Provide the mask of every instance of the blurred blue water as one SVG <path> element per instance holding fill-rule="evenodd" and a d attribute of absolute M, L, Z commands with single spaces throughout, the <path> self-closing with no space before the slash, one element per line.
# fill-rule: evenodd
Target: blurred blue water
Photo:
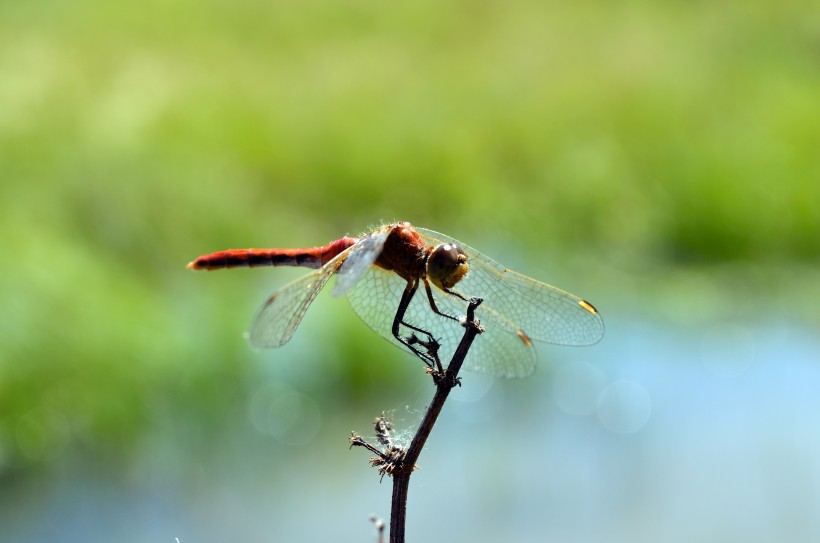
<path fill-rule="evenodd" d="M 495 381 L 469 373 L 447 406 L 411 482 L 408 511 L 409 541 L 490 541 L 769 542 L 820 541 L 820 435 L 816 424 L 820 405 L 820 342 L 808 325 L 796 323 L 710 323 L 678 330 L 651 323 L 613 323 L 604 342 L 588 349 L 541 347 L 541 368 L 531 380 Z M 299 411 L 305 415 L 291 422 L 295 431 L 310 432 L 304 443 L 292 436 L 277 440 L 276 428 L 260 425 L 259 395 L 247 399 L 247 417 L 200 457 L 175 453 L 177 435 L 164 429 L 126 466 L 100 468 L 93 458 L 64 459 L 37 480 L 20 480 L 0 494 L 1 541 L 64 542 L 179 542 L 376 540 L 367 515 L 388 516 L 391 484 L 365 465 L 369 452 L 346 449 L 350 428 L 367 435 L 372 413 L 313 413 L 311 407 Z M 422 377 L 416 393 L 391 405 L 398 426 L 416 420 L 431 392 Z M 290 405 L 311 405 L 311 390 L 294 391 L 283 384 L 260 384 L 290 397 Z"/>

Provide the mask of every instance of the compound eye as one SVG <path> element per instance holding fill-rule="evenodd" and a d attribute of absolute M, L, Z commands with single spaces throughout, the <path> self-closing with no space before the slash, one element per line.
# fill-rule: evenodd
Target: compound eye
<path fill-rule="evenodd" d="M 461 280 L 467 272 L 469 268 L 466 254 L 457 246 L 453 244 L 440 244 L 433 249 L 428 258 L 427 265 L 427 274 L 431 281 L 438 287 L 446 290 L 451 288 Z"/>

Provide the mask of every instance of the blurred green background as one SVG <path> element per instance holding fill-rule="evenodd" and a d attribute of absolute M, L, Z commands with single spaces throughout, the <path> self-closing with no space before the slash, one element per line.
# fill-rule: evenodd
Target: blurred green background
<path fill-rule="evenodd" d="M 366 433 L 373 416 L 388 408 L 410 427 L 433 391 L 416 363 L 365 328 L 344 301 L 322 294 L 291 343 L 278 351 L 251 351 L 241 335 L 264 297 L 302 272 L 282 269 L 193 274 L 184 265 L 199 254 L 232 247 L 314 246 L 385 221 L 404 220 L 451 235 L 528 275 L 561 286 L 594 302 L 608 323 L 605 341 L 589 350 L 540 346 L 540 371 L 529 380 L 496 382 L 472 375 L 446 412 L 410 490 L 409 535 L 413 540 L 532 541 L 804 541 L 820 539 L 820 438 L 816 437 L 820 237 L 820 13 L 811 2 L 324 2 L 150 0 L 138 4 L 7 0 L 0 4 L 0 213 L 4 261 L 0 291 L 0 522 L 10 541 L 174 541 L 373 540 L 368 513 L 389 514 L 389 483 L 378 484 L 362 452 L 345 449 L 350 428 Z"/>

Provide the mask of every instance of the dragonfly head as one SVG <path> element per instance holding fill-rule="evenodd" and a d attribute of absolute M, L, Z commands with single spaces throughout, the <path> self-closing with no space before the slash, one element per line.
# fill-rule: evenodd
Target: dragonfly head
<path fill-rule="evenodd" d="M 433 249 L 428 257 L 426 267 L 427 275 L 432 282 L 438 287 L 444 290 L 448 290 L 457 284 L 467 273 L 469 269 L 469 265 L 467 255 L 456 245 L 447 243 L 438 245 Z"/>

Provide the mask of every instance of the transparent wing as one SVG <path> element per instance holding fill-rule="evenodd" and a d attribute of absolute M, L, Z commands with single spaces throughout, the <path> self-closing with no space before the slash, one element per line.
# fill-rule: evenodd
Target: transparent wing
<path fill-rule="evenodd" d="M 605 332 L 602 318 L 590 304 L 577 296 L 550 285 L 535 280 L 510 270 L 472 248 L 445 235 L 421 228 L 415 228 L 429 244 L 456 243 L 467 253 L 470 264 L 470 271 L 458 284 L 455 290 L 466 296 L 480 296 L 485 300 L 476 313 L 487 328 L 499 327 L 508 331 L 525 343 L 525 338 L 562 345 L 590 345 L 600 340 Z"/>
<path fill-rule="evenodd" d="M 352 287 L 370 270 L 381 253 L 385 242 L 390 232 L 390 227 L 382 227 L 382 228 L 363 238 L 351 248 L 352 250 L 337 275 L 336 283 L 332 294 L 337 297 L 344 294 Z"/>
<path fill-rule="evenodd" d="M 321 268 L 302 277 L 290 283 L 269 297 L 257 314 L 248 333 L 248 339 L 252 346 L 259 348 L 279 347 L 289 341 L 300 323 L 308 308 L 330 277 L 336 273 L 356 244 L 338 255 Z"/>
<path fill-rule="evenodd" d="M 407 282 L 396 274 L 376 267 L 372 267 L 346 295 L 353 309 L 366 324 L 394 345 L 409 353 L 407 349 L 392 336 L 392 323 Z M 491 327 L 476 339 L 465 361 L 464 369 L 505 377 L 523 377 L 532 374 L 536 363 L 536 352 L 531 343 L 524 342 L 516 335 L 496 327 Z M 451 359 L 464 333 L 464 328 L 457 322 L 433 313 L 426 294 L 422 283 L 406 311 L 404 322 L 429 331 L 441 345 L 439 356 L 445 366 Z M 433 295 L 440 310 L 453 316 L 459 317 L 465 314 L 467 303 L 434 288 Z M 402 328 L 402 335 L 409 335 L 410 330 Z"/>

